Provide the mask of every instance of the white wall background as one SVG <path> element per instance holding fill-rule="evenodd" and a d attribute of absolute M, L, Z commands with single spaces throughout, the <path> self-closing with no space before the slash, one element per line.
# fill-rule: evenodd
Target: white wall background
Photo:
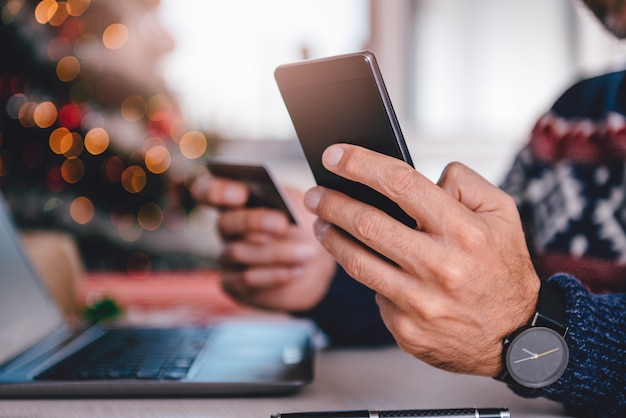
<path fill-rule="evenodd" d="M 434 180 L 449 160 L 465 161 L 495 183 L 500 181 L 517 150 L 525 140 L 535 121 L 567 86 L 578 77 L 597 73 L 624 65 L 624 46 L 610 38 L 577 0 L 266 0 L 162 0 L 163 17 L 179 46 L 164 64 L 166 77 L 180 98 L 185 111 L 200 128 L 221 130 L 227 137 L 242 140 L 294 139 L 294 133 L 273 79 L 273 69 L 280 64 L 300 59 L 304 47 L 311 58 L 369 48 L 376 54 L 417 167 Z M 260 147 L 249 146 L 251 159 Z"/>

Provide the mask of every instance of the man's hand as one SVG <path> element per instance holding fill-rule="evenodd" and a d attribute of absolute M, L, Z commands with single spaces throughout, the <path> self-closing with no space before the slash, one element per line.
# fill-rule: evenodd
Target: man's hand
<path fill-rule="evenodd" d="M 379 210 L 333 190 L 316 187 L 305 193 L 305 205 L 319 217 L 314 226 L 319 240 L 352 277 L 375 290 L 383 319 L 402 349 L 435 366 L 451 371 L 490 376 L 496 376 L 501 369 L 502 341 L 506 335 L 529 321 L 536 307 L 539 281 L 531 261 L 515 204 L 510 197 L 468 168 L 458 163 L 453 163 L 446 168 L 438 184 L 434 184 L 404 162 L 352 145 L 341 144 L 329 147 L 322 156 L 326 168 L 341 176 L 370 186 L 393 200 L 418 222 L 418 229 L 411 229 Z M 367 247 L 387 257 L 392 263 L 377 255 Z"/>
<path fill-rule="evenodd" d="M 285 214 L 276 210 L 261 208 L 250 209 L 245 207 L 249 192 L 244 184 L 229 180 L 205 177 L 198 180 L 192 189 L 193 195 L 197 201 L 211 205 L 222 210 L 217 225 L 225 244 L 220 260 L 223 270 L 223 284 L 226 291 L 242 303 L 261 308 L 292 311 L 300 311 L 313 308 L 325 295 L 337 264 L 315 238 L 312 232 L 313 217 L 302 205 L 302 193 L 291 189 L 287 191 L 299 216 L 299 226 L 290 224 Z"/>

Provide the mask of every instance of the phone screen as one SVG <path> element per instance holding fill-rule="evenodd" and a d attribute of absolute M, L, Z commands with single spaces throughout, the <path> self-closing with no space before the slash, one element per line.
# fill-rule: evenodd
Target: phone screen
<path fill-rule="evenodd" d="M 415 221 L 394 202 L 369 187 L 345 179 L 331 173 L 322 166 L 321 155 L 329 145 L 340 142 L 355 144 L 405 161 L 413 166 L 411 159 L 373 54 L 368 51 L 279 66 L 275 72 L 275 77 L 308 163 L 318 184 L 344 193 L 379 208 L 409 226 L 415 227 Z"/>

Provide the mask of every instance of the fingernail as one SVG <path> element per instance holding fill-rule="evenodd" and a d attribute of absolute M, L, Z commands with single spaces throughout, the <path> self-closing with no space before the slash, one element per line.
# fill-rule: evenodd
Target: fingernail
<path fill-rule="evenodd" d="M 224 189 L 223 196 L 226 203 L 231 204 L 242 204 L 245 200 L 246 196 L 244 191 L 239 187 L 229 186 Z"/>
<path fill-rule="evenodd" d="M 322 190 L 316 187 L 314 187 L 306 192 L 303 199 L 304 204 L 307 208 L 312 210 L 316 210 L 318 206 L 322 196 Z"/>
<path fill-rule="evenodd" d="M 326 166 L 336 166 L 339 162 L 343 156 L 344 152 L 342 147 L 337 145 L 332 145 L 325 150 L 322 156 L 322 159 Z"/>
<path fill-rule="evenodd" d="M 330 224 L 322 219 L 318 218 L 314 223 L 314 231 L 317 238 L 320 241 L 324 239 L 324 237 L 330 226 Z"/>

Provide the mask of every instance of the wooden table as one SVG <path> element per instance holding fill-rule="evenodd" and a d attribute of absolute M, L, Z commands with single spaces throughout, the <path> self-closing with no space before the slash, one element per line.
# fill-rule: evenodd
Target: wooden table
<path fill-rule="evenodd" d="M 441 371 L 417 360 L 396 348 L 381 348 L 377 349 L 333 349 L 321 351 L 317 357 L 315 382 L 297 394 L 285 397 L 206 399 L 117 399 L 61 400 L 0 400 L 0 418 L 73 417 L 89 418 L 98 417 L 126 417 L 130 418 L 153 417 L 181 418 L 200 417 L 230 418 L 253 417 L 269 418 L 271 413 L 319 410 L 348 409 L 419 409 L 481 407 L 510 407 L 512 418 L 525 417 L 541 418 L 566 416 L 561 406 L 544 399 L 526 399 L 516 396 L 503 384 L 492 379 L 454 374 Z"/>

